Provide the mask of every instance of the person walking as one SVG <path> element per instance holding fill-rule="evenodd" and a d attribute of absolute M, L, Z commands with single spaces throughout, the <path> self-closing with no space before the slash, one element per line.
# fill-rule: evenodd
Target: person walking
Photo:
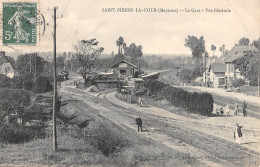
<path fill-rule="evenodd" d="M 138 104 L 140 107 L 141 103 L 141 97 L 139 97 L 138 100 Z"/>
<path fill-rule="evenodd" d="M 247 113 L 246 108 L 247 110 L 247 105 L 245 101 L 244 100 L 243 107 L 243 113 L 244 117 L 247 117 Z"/>
<path fill-rule="evenodd" d="M 226 111 L 227 116 L 230 116 L 230 112 L 229 105 L 227 104 L 225 109 Z"/>
<path fill-rule="evenodd" d="M 237 123 L 234 130 L 234 138 L 236 139 L 236 143 L 240 144 L 241 142 L 240 141 L 240 137 L 242 137 L 242 133 L 241 128 L 244 126 L 239 126 L 239 124 Z"/>
<path fill-rule="evenodd" d="M 138 127 L 138 133 L 140 128 L 141 133 L 142 131 L 142 120 L 140 116 L 140 114 L 138 118 L 135 119 L 137 120 L 135 120 Z"/>
<path fill-rule="evenodd" d="M 235 112 L 234 110 L 234 115 L 238 115 L 239 111 L 238 107 L 238 103 L 235 103 L 235 110 L 234 108 Z"/>

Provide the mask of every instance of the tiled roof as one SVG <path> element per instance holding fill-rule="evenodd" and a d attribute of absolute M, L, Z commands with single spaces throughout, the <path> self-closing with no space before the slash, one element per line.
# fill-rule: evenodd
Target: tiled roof
<path fill-rule="evenodd" d="M 254 46 L 241 46 L 237 45 L 233 47 L 225 56 L 225 62 L 233 62 L 238 59 L 242 57 L 248 52 L 258 52 L 258 49 Z"/>
<path fill-rule="evenodd" d="M 135 67 L 133 68 L 137 68 L 138 67 L 129 62 L 125 60 L 123 60 L 113 65 L 112 68 L 114 68 L 120 64 L 120 63 L 124 63 L 129 64 L 129 65 Z"/>
<path fill-rule="evenodd" d="M 225 64 L 223 63 L 212 63 L 210 66 L 209 70 L 212 70 L 215 74 L 215 72 L 219 72 L 224 73 L 225 71 Z"/>
<path fill-rule="evenodd" d="M 5 52 L 0 52 L 0 66 L 5 63 L 9 63 L 8 59 L 5 57 Z"/>

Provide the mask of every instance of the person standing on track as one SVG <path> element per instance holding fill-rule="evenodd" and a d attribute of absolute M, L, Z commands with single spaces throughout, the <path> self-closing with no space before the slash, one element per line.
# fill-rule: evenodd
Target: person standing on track
<path fill-rule="evenodd" d="M 141 132 L 142 132 L 142 120 L 140 116 L 140 114 L 138 118 L 135 119 L 137 120 L 135 120 L 138 127 L 138 133 L 139 131 L 139 127 Z"/>
<path fill-rule="evenodd" d="M 238 107 L 238 103 L 235 103 L 234 115 L 238 115 L 239 111 Z"/>
<path fill-rule="evenodd" d="M 239 126 L 239 124 L 237 123 L 235 128 L 234 131 L 234 138 L 236 139 L 236 143 L 240 144 L 240 137 L 242 137 L 242 133 L 241 128 L 244 126 Z"/>
<path fill-rule="evenodd" d="M 243 113 L 244 117 L 247 117 L 247 113 L 246 108 L 247 110 L 247 105 L 245 101 L 244 100 L 243 107 Z"/>
<path fill-rule="evenodd" d="M 225 109 L 226 111 L 227 116 L 230 116 L 230 112 L 229 105 L 227 104 Z"/>

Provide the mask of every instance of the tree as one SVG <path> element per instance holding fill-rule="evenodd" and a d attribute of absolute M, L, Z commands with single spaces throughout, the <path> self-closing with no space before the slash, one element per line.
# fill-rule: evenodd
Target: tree
<path fill-rule="evenodd" d="M 125 47 L 125 57 L 129 59 L 130 62 L 134 64 L 138 64 L 138 59 L 143 56 L 142 49 L 142 45 L 138 45 L 138 46 L 134 43 L 130 44 L 130 45 Z"/>
<path fill-rule="evenodd" d="M 39 76 L 41 77 L 38 77 L 35 83 L 32 88 L 32 91 L 35 93 L 44 93 L 50 91 L 52 91 L 53 88 L 51 84 L 50 83 L 48 78 L 43 76 Z"/>
<path fill-rule="evenodd" d="M 23 115 L 24 112 L 27 107 L 31 104 L 30 97 L 31 96 L 30 92 L 23 90 L 5 89 L 0 89 L 0 120 L 2 123 L 2 120 L 5 116 L 10 114 L 11 113 L 16 113 L 20 116 Z"/>
<path fill-rule="evenodd" d="M 216 47 L 213 43 L 211 46 L 211 51 L 213 51 L 213 55 L 214 57 L 214 53 L 216 49 Z"/>
<path fill-rule="evenodd" d="M 0 74 L 0 88 L 9 88 L 10 86 L 11 79 L 5 75 L 4 74 Z"/>
<path fill-rule="evenodd" d="M 13 66 L 15 63 L 15 62 L 14 58 L 9 56 L 4 56 L 7 58 L 8 62 L 12 64 Z"/>
<path fill-rule="evenodd" d="M 258 67 L 259 69 L 258 62 L 258 57 L 257 53 L 253 53 L 251 54 L 247 54 L 244 56 L 235 61 L 235 68 L 239 69 L 242 75 L 245 77 L 249 80 L 257 80 L 258 76 Z"/>
<path fill-rule="evenodd" d="M 91 71 L 92 68 L 96 62 L 97 59 L 99 55 L 103 52 L 104 48 L 102 47 L 97 47 L 99 42 L 94 39 L 90 39 L 92 40 L 84 40 L 78 41 L 76 45 L 74 45 L 74 49 L 75 49 L 77 53 L 76 55 L 76 59 L 77 59 L 79 63 L 81 68 L 82 68 L 82 75 L 84 79 L 87 72 L 87 71 Z"/>
<path fill-rule="evenodd" d="M 16 69 L 20 75 L 26 74 L 32 72 L 30 73 L 35 72 L 35 62 L 36 64 L 36 72 L 38 75 L 43 72 L 44 66 L 44 65 L 46 62 L 42 57 L 38 56 L 36 56 L 36 53 L 32 53 L 32 54 L 19 55 L 17 60 L 15 64 Z M 36 62 L 35 60 L 36 57 Z"/>
<path fill-rule="evenodd" d="M 254 45 L 260 52 L 260 36 L 258 40 L 254 40 L 252 43 L 253 47 Z"/>
<path fill-rule="evenodd" d="M 117 39 L 116 44 L 118 47 L 118 55 L 122 55 L 123 46 L 124 48 L 126 45 L 125 41 L 124 43 L 124 38 L 120 36 L 118 40 Z"/>
<path fill-rule="evenodd" d="M 57 59 L 56 63 L 57 61 L 57 67 L 59 67 L 64 68 L 65 62 L 65 57 L 63 56 L 58 56 Z"/>
<path fill-rule="evenodd" d="M 244 37 L 242 38 L 238 41 L 238 45 L 244 46 L 248 46 L 250 42 L 249 38 Z"/>
<path fill-rule="evenodd" d="M 203 62 L 202 58 L 203 58 L 202 54 L 205 53 L 205 41 L 203 36 L 199 37 L 201 38 L 194 37 L 196 36 L 191 36 L 189 35 L 185 40 L 185 46 L 190 48 L 192 52 L 192 57 L 195 63 L 195 74 L 199 76 L 201 76 L 203 72 Z"/>

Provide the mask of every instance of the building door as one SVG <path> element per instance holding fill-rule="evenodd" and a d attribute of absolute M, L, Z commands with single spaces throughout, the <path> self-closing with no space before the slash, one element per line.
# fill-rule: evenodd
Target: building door
<path fill-rule="evenodd" d="M 120 74 L 124 74 L 125 75 L 126 74 L 126 70 L 120 70 Z"/>

